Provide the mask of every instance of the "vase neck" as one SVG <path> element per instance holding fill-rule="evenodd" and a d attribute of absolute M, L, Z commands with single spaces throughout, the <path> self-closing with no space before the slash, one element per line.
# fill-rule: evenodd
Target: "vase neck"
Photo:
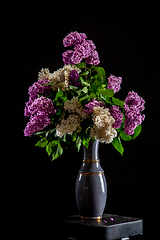
<path fill-rule="evenodd" d="M 91 140 L 90 140 L 88 148 L 87 149 L 84 145 L 83 148 L 83 160 L 88 160 L 89 162 L 89 160 L 93 161 L 95 160 L 99 160 L 99 140 L 96 139 L 95 141 Z"/>

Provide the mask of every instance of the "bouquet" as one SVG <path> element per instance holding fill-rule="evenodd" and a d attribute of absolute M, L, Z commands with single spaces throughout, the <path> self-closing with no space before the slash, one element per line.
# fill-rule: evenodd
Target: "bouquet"
<path fill-rule="evenodd" d="M 52 160 L 56 159 L 63 153 L 63 149 L 69 147 L 72 143 L 79 150 L 82 144 L 87 148 L 91 139 L 97 139 L 103 143 L 112 143 L 116 150 L 123 155 L 124 149 L 121 140 L 128 141 L 134 139 L 140 134 L 145 116 L 142 112 L 144 108 L 145 101 L 135 91 L 130 91 L 124 101 L 116 98 L 116 94 L 121 88 L 122 78 L 111 74 L 107 78 L 104 68 L 98 66 L 100 62 L 98 53 L 95 45 L 92 40 L 86 40 L 87 36 L 83 33 L 79 33 L 75 31 L 67 35 L 63 40 L 63 45 L 70 48 L 61 55 L 65 66 L 50 74 L 49 68 L 42 68 L 38 75 L 38 81 L 34 83 L 28 90 L 29 100 L 26 104 L 24 114 L 25 116 L 30 118 L 24 130 L 24 135 L 30 137 L 34 134 L 41 138 L 34 146 L 45 147 L 49 156 L 52 155 Z"/>

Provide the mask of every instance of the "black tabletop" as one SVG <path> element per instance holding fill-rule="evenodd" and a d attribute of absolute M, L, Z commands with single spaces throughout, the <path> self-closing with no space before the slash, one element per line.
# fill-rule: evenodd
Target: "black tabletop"
<path fill-rule="evenodd" d="M 129 237 L 132 236 L 139 235 L 143 233 L 143 220 L 139 218 L 136 218 L 116 215 L 110 214 L 104 214 L 102 219 L 98 220 L 87 220 L 79 219 L 81 218 L 77 215 L 70 216 L 64 219 L 55 219 L 54 221 L 56 228 L 56 229 L 60 235 L 62 234 L 66 236 L 71 238 L 82 239 L 88 239 L 111 240 Z"/>

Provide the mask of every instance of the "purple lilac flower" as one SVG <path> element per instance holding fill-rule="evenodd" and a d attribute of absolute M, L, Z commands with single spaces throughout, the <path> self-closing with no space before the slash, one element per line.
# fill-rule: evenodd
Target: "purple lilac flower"
<path fill-rule="evenodd" d="M 43 86 L 43 84 L 49 83 L 49 80 L 47 79 L 39 79 L 37 82 L 33 83 L 33 84 L 28 90 L 28 94 L 30 95 L 29 97 L 29 101 L 24 104 L 26 104 L 24 112 L 24 115 L 28 117 L 31 115 L 28 110 L 29 107 L 38 96 L 38 94 L 44 94 L 42 95 L 47 96 L 51 91 L 51 89 L 49 85 L 47 85 Z"/>
<path fill-rule="evenodd" d="M 71 64 L 74 64 L 72 65 L 80 63 L 82 61 L 83 57 L 83 53 L 77 50 L 75 50 L 72 55 L 69 61 L 71 61 Z"/>
<path fill-rule="evenodd" d="M 122 78 L 120 77 L 115 77 L 115 76 L 110 74 L 110 77 L 108 79 L 108 84 L 107 89 L 113 89 L 115 94 L 117 92 L 121 89 L 120 85 L 122 82 Z"/>
<path fill-rule="evenodd" d="M 43 94 L 44 96 L 48 96 L 47 95 L 50 91 L 50 87 L 49 85 L 41 86 L 44 84 L 49 83 L 49 80 L 47 79 L 39 79 L 37 82 L 33 83 L 34 84 L 30 87 L 29 88 L 28 94 L 29 94 L 32 98 L 33 99 L 37 98 L 38 94 Z"/>
<path fill-rule="evenodd" d="M 77 51 L 81 53 L 84 59 L 85 58 L 86 58 L 90 56 L 92 51 L 96 48 L 92 40 L 86 40 L 86 41 L 80 44 L 77 44 L 74 48 L 75 51 L 77 52 Z"/>
<path fill-rule="evenodd" d="M 125 100 L 124 108 L 126 111 L 130 111 L 131 107 L 132 109 L 135 108 L 135 112 L 137 108 L 139 111 L 143 111 L 145 109 L 144 105 L 145 103 L 144 99 L 139 96 L 136 92 L 132 91 L 130 91 L 127 96 Z"/>
<path fill-rule="evenodd" d="M 124 123 L 124 130 L 127 135 L 133 135 L 134 131 L 134 129 L 143 122 L 145 118 L 145 114 L 141 115 L 141 112 L 145 109 L 144 105 L 145 103 L 144 99 L 139 96 L 138 95 L 138 94 L 133 91 L 131 92 L 129 92 L 125 100 L 124 106 L 125 112 L 126 110 L 125 115 L 126 117 Z"/>
<path fill-rule="evenodd" d="M 94 51 L 96 47 L 95 46 L 92 40 L 85 40 L 87 36 L 84 33 L 72 32 L 66 36 L 63 40 L 63 45 L 66 47 L 74 45 L 74 51 L 70 50 L 68 50 L 62 54 L 62 57 L 64 64 L 69 65 L 69 64 L 73 64 L 73 65 L 81 62 L 83 58 L 85 58 L 88 64 L 98 65 L 100 63 L 98 53 L 97 51 Z"/>
<path fill-rule="evenodd" d="M 78 44 L 82 42 L 87 38 L 86 34 L 82 33 L 78 33 L 77 31 L 69 33 L 63 40 L 63 43 L 64 47 L 67 47 Z"/>
<path fill-rule="evenodd" d="M 24 133 L 25 136 L 30 136 L 34 133 L 42 129 L 50 124 L 51 124 L 51 122 L 50 118 L 54 112 L 54 115 L 57 111 L 54 107 L 52 100 L 48 98 L 46 98 L 42 96 L 42 97 L 35 99 L 32 103 L 28 108 L 28 114 L 30 117 L 31 115 L 30 120 L 26 126 Z"/>
<path fill-rule="evenodd" d="M 26 128 L 24 130 L 24 136 L 28 136 L 31 137 L 31 135 L 38 131 L 42 130 L 44 128 L 50 124 L 51 124 L 51 120 L 50 119 L 46 114 L 45 112 L 38 112 L 37 115 L 31 116 L 30 120 L 26 126 Z"/>
<path fill-rule="evenodd" d="M 118 106 L 113 105 L 109 107 L 109 110 L 111 115 L 115 120 L 114 124 L 111 126 L 116 129 L 117 129 L 121 127 L 121 123 L 123 122 L 123 115 L 119 109 L 119 106 Z"/>
<path fill-rule="evenodd" d="M 72 50 L 69 50 L 65 51 L 62 55 L 62 59 L 65 65 L 73 64 L 71 60 L 71 58 L 74 52 Z"/>
<path fill-rule="evenodd" d="M 28 107 L 28 112 L 30 112 L 30 115 L 33 115 L 37 113 L 38 112 L 44 112 L 47 114 L 45 115 L 50 117 L 52 114 L 57 112 L 57 111 L 54 106 L 52 100 L 48 98 L 46 98 L 42 96 L 42 97 L 35 99 L 33 103 Z"/>
<path fill-rule="evenodd" d="M 85 108 L 87 109 L 83 109 L 84 112 L 88 114 L 91 114 L 93 110 L 93 107 L 99 107 L 97 106 L 102 107 L 104 106 L 104 102 L 98 102 L 97 100 L 93 99 L 89 102 L 89 103 L 85 105 Z"/>
<path fill-rule="evenodd" d="M 81 87 L 82 86 L 80 82 L 76 80 L 80 79 L 79 78 L 79 75 L 77 71 L 76 70 L 72 70 L 70 73 L 69 80 L 69 85 L 71 85 L 77 87 Z"/>
<path fill-rule="evenodd" d="M 91 55 L 86 59 L 86 62 L 89 64 L 94 65 L 98 65 L 100 62 L 98 54 L 99 53 L 95 50 L 96 51 L 92 51 Z"/>

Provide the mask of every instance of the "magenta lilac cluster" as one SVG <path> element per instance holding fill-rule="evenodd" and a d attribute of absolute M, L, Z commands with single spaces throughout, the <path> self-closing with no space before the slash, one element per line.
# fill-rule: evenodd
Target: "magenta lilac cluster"
<path fill-rule="evenodd" d="M 39 79 L 37 82 L 33 83 L 33 85 L 29 88 L 28 92 L 29 96 L 29 100 L 26 104 L 25 108 L 24 113 L 25 116 L 30 117 L 30 119 L 26 126 L 24 130 L 24 135 L 26 136 L 30 136 L 36 132 L 43 129 L 45 127 L 50 124 L 51 124 L 51 122 L 50 118 L 53 113 L 56 113 L 56 109 L 54 108 L 53 103 L 51 99 L 44 97 L 47 96 L 50 92 L 50 86 L 48 85 L 42 86 L 50 81 L 47 80 L 49 79 Z M 43 96 L 39 97 L 38 96 L 43 94 Z"/>
<path fill-rule="evenodd" d="M 116 129 L 120 128 L 123 121 L 123 115 L 121 111 L 119 110 L 119 106 L 113 105 L 109 107 L 109 110 L 111 115 L 115 120 L 114 124 L 111 126 Z"/>
<path fill-rule="evenodd" d="M 79 87 L 80 88 L 82 86 L 80 82 L 76 80 L 80 79 L 79 78 L 79 75 L 77 71 L 76 70 L 72 70 L 70 73 L 69 80 L 69 85 L 76 86 L 74 87 Z"/>
<path fill-rule="evenodd" d="M 118 92 L 121 88 L 120 86 L 122 82 L 122 78 L 120 77 L 115 77 L 115 76 L 110 74 L 110 77 L 108 79 L 108 84 L 107 89 L 113 89 L 114 90 L 114 94 Z"/>
<path fill-rule="evenodd" d="M 28 90 L 28 94 L 31 96 L 29 96 L 29 100 L 30 101 L 26 102 L 26 105 L 24 115 L 28 117 L 31 115 L 29 111 L 28 110 L 29 107 L 38 96 L 39 94 L 43 94 L 43 96 L 48 96 L 46 95 L 50 93 L 50 86 L 48 85 L 42 86 L 45 84 L 49 82 L 49 80 L 47 79 L 39 79 L 38 81 L 32 84 L 32 86 L 30 86 Z"/>
<path fill-rule="evenodd" d="M 127 135 L 131 135 L 134 133 L 134 129 L 143 122 L 145 118 L 145 114 L 141 115 L 141 113 L 145 108 L 144 106 L 145 102 L 143 98 L 139 96 L 138 95 L 136 92 L 132 91 L 130 91 L 127 96 L 125 100 L 124 107 L 125 111 L 125 115 L 126 117 L 124 123 L 124 130 Z"/>
<path fill-rule="evenodd" d="M 39 98 L 35 99 L 32 103 L 28 108 L 28 114 L 30 114 L 30 120 L 27 125 L 24 131 L 24 135 L 26 136 L 30 136 L 36 132 L 43 129 L 43 128 L 52 123 L 51 122 L 50 118 L 54 112 L 55 114 L 57 110 L 54 107 L 52 100 L 48 98 L 42 96 Z"/>
<path fill-rule="evenodd" d="M 87 60 L 85 61 L 89 64 L 93 65 L 97 65 L 100 63 L 98 53 L 95 49 L 97 49 L 92 41 L 93 40 L 86 40 L 87 36 L 83 33 L 79 33 L 75 31 L 76 32 L 72 32 L 66 36 L 63 40 L 63 43 L 64 47 L 74 46 L 74 52 L 73 50 L 69 50 L 65 51 L 62 55 L 64 64 L 68 65 L 71 64 L 77 64 L 81 62 L 83 58 Z"/>
<path fill-rule="evenodd" d="M 94 99 L 92 99 L 89 103 L 85 105 L 85 109 L 83 109 L 84 112 L 88 114 L 91 114 L 93 110 L 93 107 L 99 107 L 97 106 L 102 107 L 104 106 L 104 102 L 100 102 Z"/>
<path fill-rule="evenodd" d="M 31 137 L 31 135 L 38 131 L 42 130 L 44 128 L 50 124 L 51 124 L 51 120 L 50 119 L 45 113 L 46 112 L 39 112 L 35 115 L 32 115 L 30 118 L 30 120 L 26 126 L 24 130 L 24 136 L 28 136 Z"/>

